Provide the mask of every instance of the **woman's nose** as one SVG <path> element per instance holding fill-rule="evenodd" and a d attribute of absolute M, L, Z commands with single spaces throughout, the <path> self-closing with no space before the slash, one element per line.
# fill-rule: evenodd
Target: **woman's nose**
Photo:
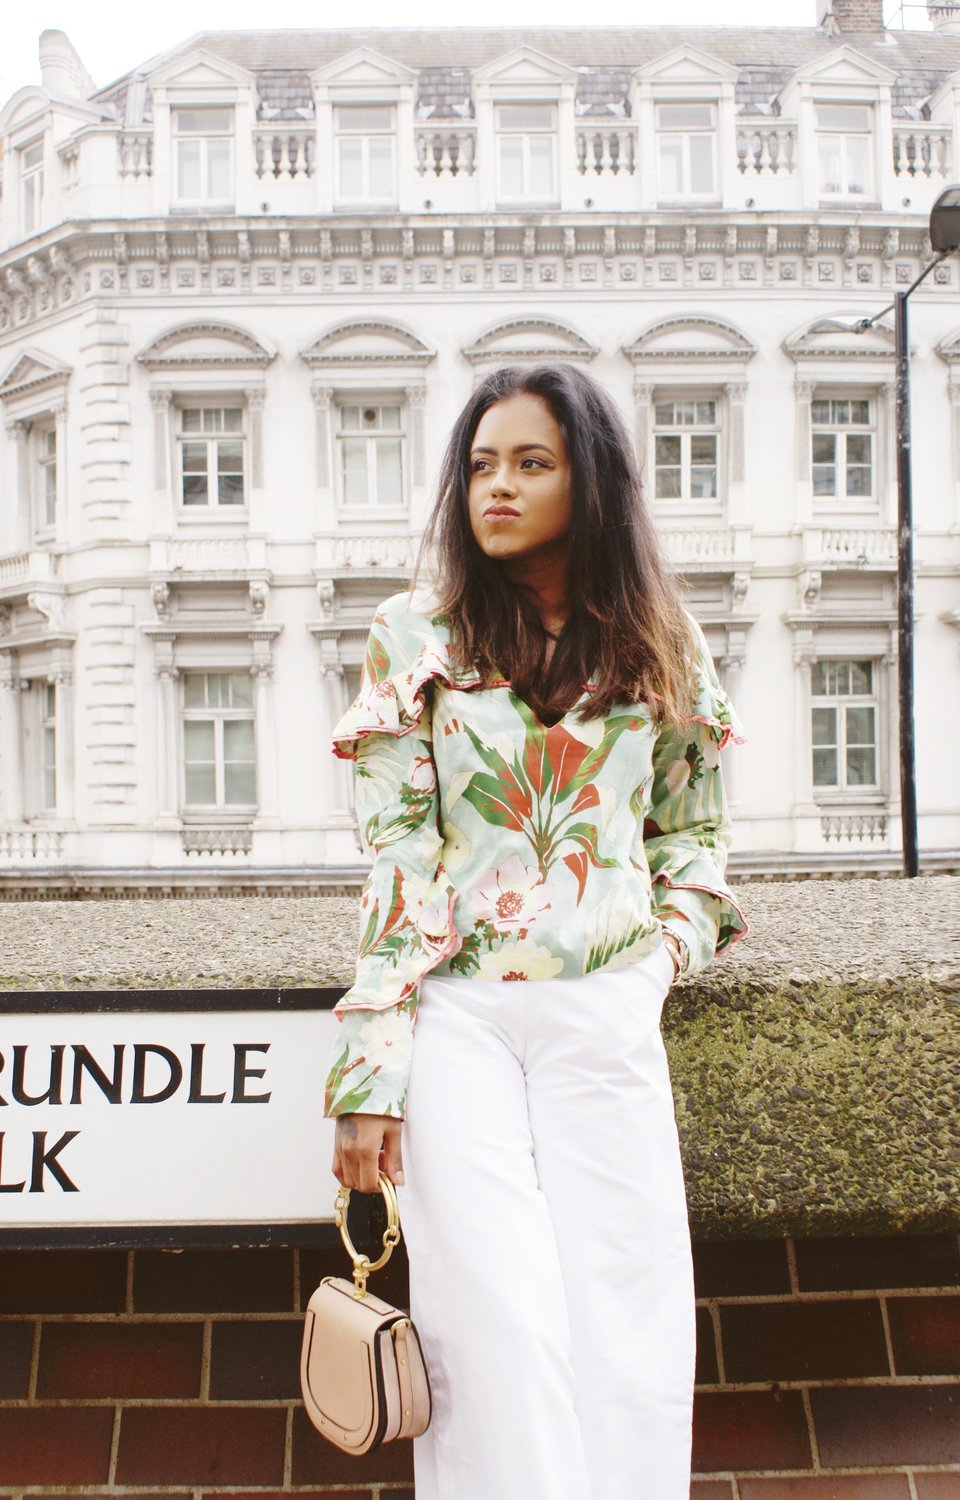
<path fill-rule="evenodd" d="M 508 471 L 502 468 L 495 473 L 491 487 L 492 493 L 496 495 L 503 494 L 508 494 L 512 495 L 516 493 L 515 485 Z"/>

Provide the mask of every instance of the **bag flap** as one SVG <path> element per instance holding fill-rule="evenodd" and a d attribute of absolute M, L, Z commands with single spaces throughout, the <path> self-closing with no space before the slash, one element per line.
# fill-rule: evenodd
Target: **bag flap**
<path fill-rule="evenodd" d="M 308 1308 L 302 1371 L 304 1385 L 312 1401 L 323 1415 L 344 1433 L 363 1437 L 376 1419 L 378 1400 L 373 1344 L 385 1321 L 382 1309 L 386 1309 L 388 1323 L 398 1315 L 391 1306 L 370 1297 L 359 1299 L 354 1296 L 352 1283 L 331 1279 L 321 1284 L 311 1298 Z"/>

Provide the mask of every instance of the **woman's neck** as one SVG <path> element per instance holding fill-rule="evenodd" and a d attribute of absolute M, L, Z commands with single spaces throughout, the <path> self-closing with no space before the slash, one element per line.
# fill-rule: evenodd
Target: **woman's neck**
<path fill-rule="evenodd" d="M 563 628 L 569 612 L 568 595 L 568 569 L 566 556 L 547 556 L 507 561 L 504 566 L 512 582 L 524 589 L 538 613 L 546 632 L 551 636 L 557 636 Z M 552 655 L 552 641 L 547 655 Z"/>

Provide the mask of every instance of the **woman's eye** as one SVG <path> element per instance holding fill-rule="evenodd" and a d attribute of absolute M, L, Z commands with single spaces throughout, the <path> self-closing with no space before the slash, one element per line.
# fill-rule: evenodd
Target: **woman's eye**
<path fill-rule="evenodd" d="M 535 458 L 525 458 L 521 464 L 521 469 L 529 465 L 538 468 L 543 466 L 541 461 Z"/>

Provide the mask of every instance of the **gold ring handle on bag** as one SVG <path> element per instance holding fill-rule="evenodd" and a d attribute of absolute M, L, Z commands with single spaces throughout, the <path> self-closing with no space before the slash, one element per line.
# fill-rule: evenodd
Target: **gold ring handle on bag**
<path fill-rule="evenodd" d="M 334 1202 L 336 1224 L 340 1231 L 343 1244 L 353 1264 L 352 1274 L 355 1285 L 355 1296 L 360 1297 L 366 1296 L 366 1282 L 368 1275 L 386 1265 L 400 1238 L 399 1208 L 394 1184 L 384 1172 L 379 1171 L 379 1186 L 386 1204 L 388 1224 L 382 1237 L 383 1251 L 377 1260 L 371 1262 L 368 1256 L 359 1253 L 352 1242 L 347 1221 L 347 1212 L 350 1200 L 350 1189 L 340 1186 Z"/>

